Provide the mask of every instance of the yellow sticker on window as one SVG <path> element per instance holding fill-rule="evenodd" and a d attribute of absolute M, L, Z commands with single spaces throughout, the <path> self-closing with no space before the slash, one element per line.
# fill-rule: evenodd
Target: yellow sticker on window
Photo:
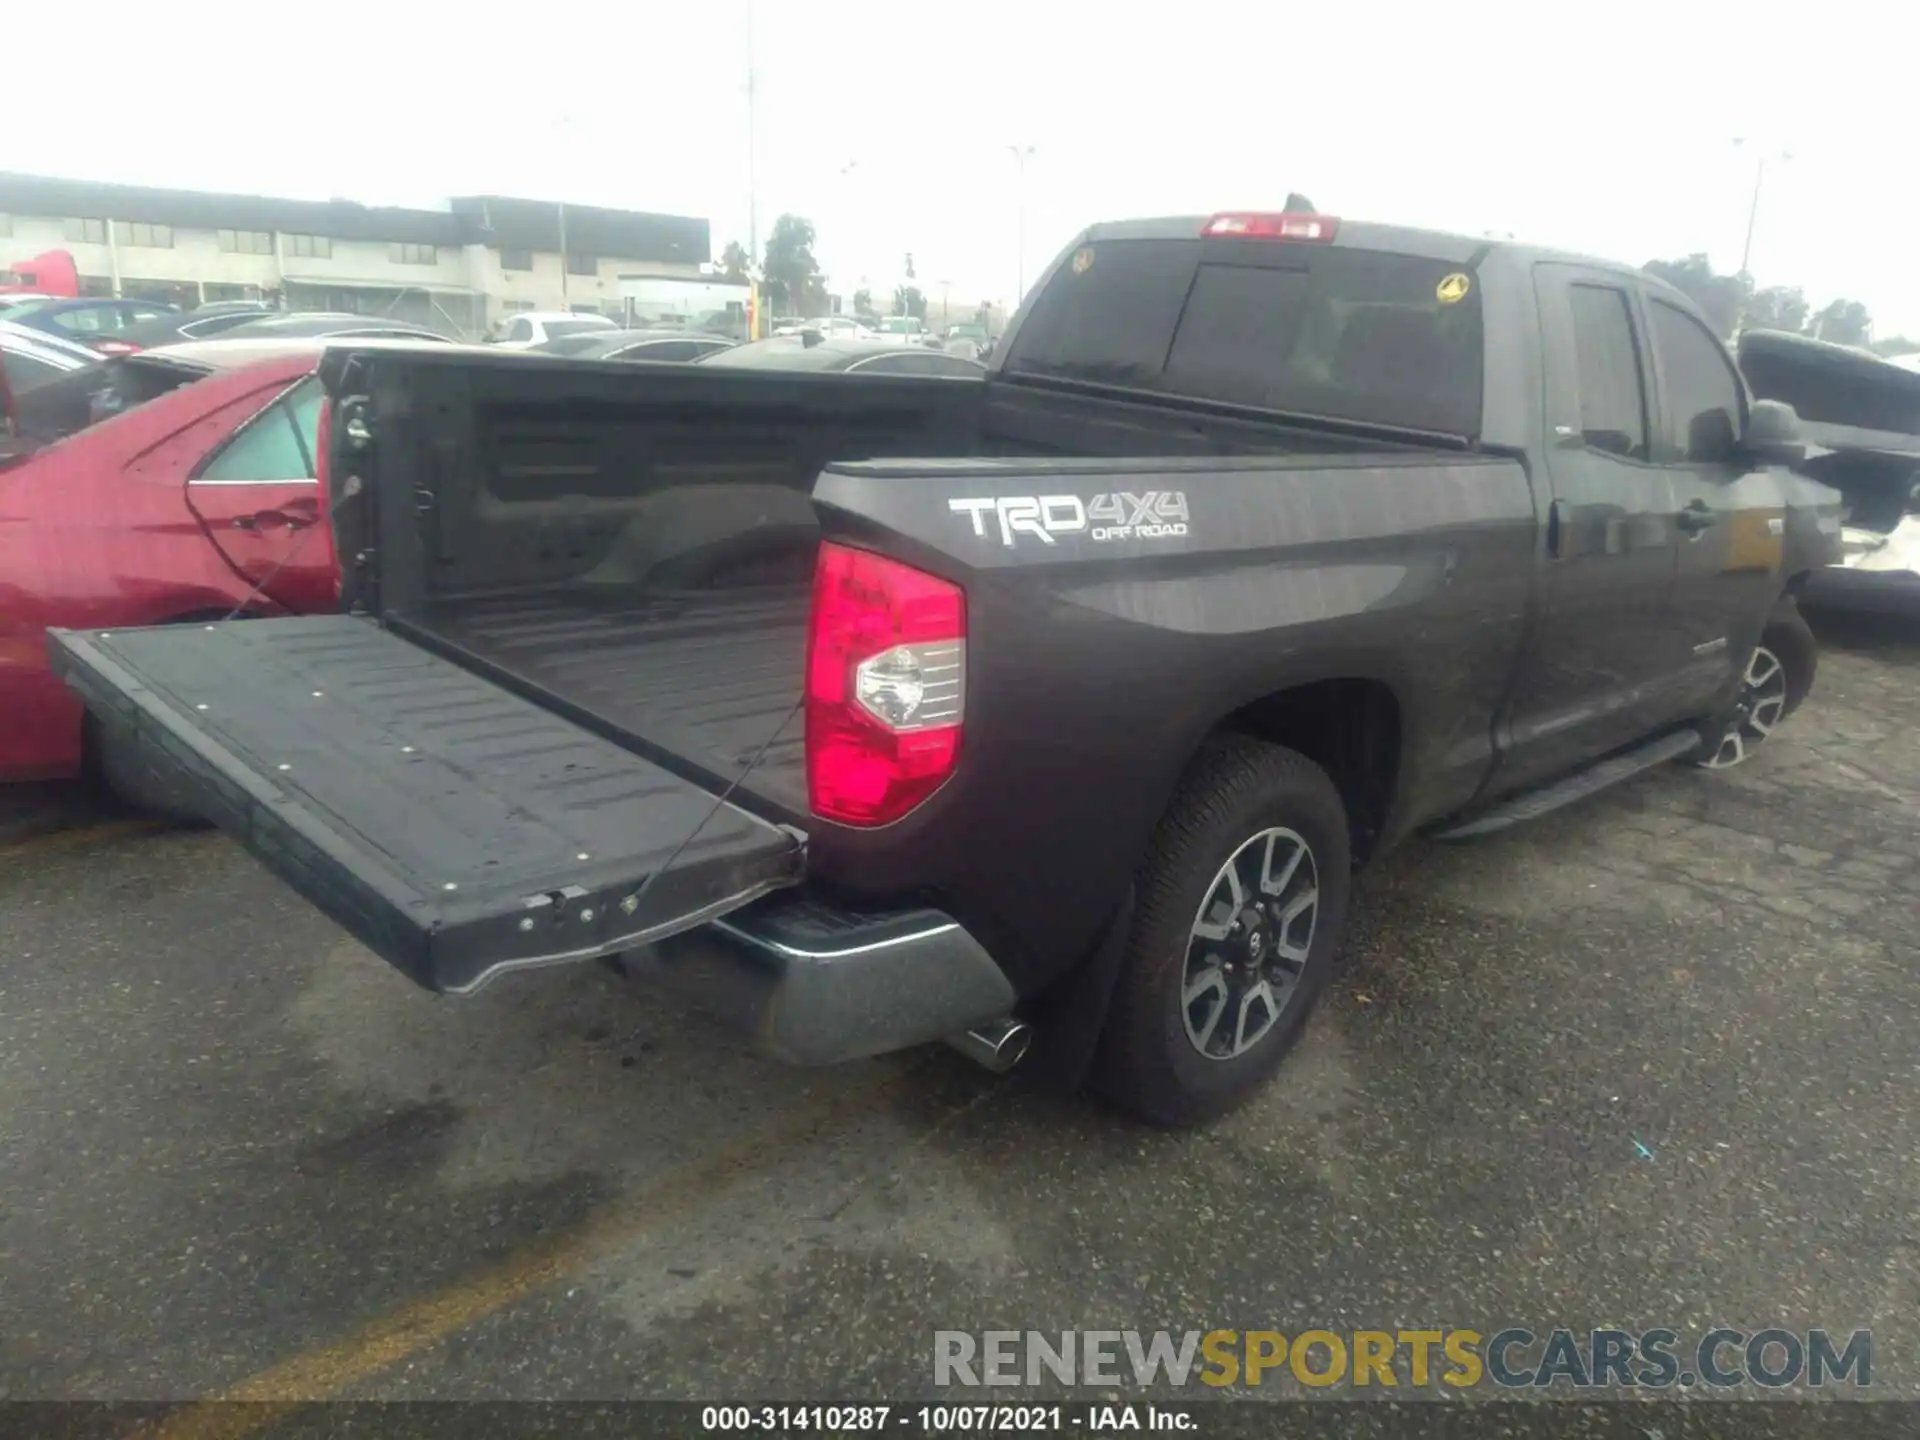
<path fill-rule="evenodd" d="M 1455 272 L 1444 277 L 1439 283 L 1436 290 L 1436 297 L 1440 304 L 1455 304 L 1468 294 L 1471 281 L 1465 273 Z"/>
<path fill-rule="evenodd" d="M 1072 258 L 1071 265 L 1072 271 L 1076 274 L 1083 274 L 1090 269 L 1094 261 L 1094 251 L 1092 247 L 1083 247 L 1077 251 Z"/>

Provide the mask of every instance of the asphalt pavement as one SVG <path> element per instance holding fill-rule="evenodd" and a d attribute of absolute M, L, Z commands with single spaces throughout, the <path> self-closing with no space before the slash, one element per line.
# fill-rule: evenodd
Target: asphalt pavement
<path fill-rule="evenodd" d="M 1731 773 L 1668 767 L 1525 829 L 1468 845 L 1409 844 L 1362 879 L 1341 975 L 1280 1077 L 1255 1102 L 1205 1132 L 1161 1134 L 1015 1075 L 992 1078 L 943 1047 L 815 1072 L 765 1062 L 640 982 L 595 965 L 524 975 L 463 1001 L 418 992 L 215 832 L 158 831 L 57 790 L 18 800 L 0 840 L 0 1399 L 738 1398 L 930 1395 L 934 1330 L 1474 1327 L 1871 1327 L 1878 1393 L 1920 1397 L 1920 625 L 1879 622 L 1830 629 L 1815 696 L 1755 761 Z"/>

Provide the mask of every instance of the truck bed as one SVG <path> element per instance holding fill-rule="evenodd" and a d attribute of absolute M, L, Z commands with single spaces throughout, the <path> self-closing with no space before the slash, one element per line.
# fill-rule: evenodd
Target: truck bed
<path fill-rule="evenodd" d="M 460 599 L 430 608 L 422 628 L 430 638 L 585 726 L 642 750 L 700 770 L 726 785 L 742 778 L 742 800 L 787 819 L 806 815 L 806 798 L 801 724 L 796 708 L 802 685 L 808 593 L 804 586 L 692 593 L 635 593 L 578 586 Z"/>

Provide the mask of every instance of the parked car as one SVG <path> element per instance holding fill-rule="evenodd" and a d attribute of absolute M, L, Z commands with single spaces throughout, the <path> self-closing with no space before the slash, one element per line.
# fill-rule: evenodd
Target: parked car
<path fill-rule="evenodd" d="M 620 328 L 614 320 L 598 314 L 565 312 L 523 312 L 502 318 L 497 322 L 487 338 L 489 343 L 511 348 L 530 348 L 561 337 L 594 332 L 608 332 Z"/>
<path fill-rule="evenodd" d="M 1840 491 L 1843 503 L 1841 557 L 1810 576 L 1802 596 L 1808 605 L 1920 616 L 1920 377 L 1913 367 L 1853 349 L 1783 332 L 1749 331 L 1739 338 L 1739 362 L 1756 395 L 1794 405 L 1810 450 L 1801 470 Z"/>
<path fill-rule="evenodd" d="M 861 372 L 879 374 L 983 378 L 987 372 L 984 365 L 964 357 L 935 351 L 902 352 L 899 347 L 874 340 L 823 340 L 807 332 L 789 336 L 779 336 L 717 351 L 697 362 L 705 365 L 796 370 Z"/>
<path fill-rule="evenodd" d="M 424 326 L 379 316 L 325 312 L 298 312 L 251 319 L 219 331 L 220 337 L 230 339 L 358 338 L 412 339 L 452 343 L 448 337 Z"/>
<path fill-rule="evenodd" d="M 0 468 L 0 716 L 0 782 L 78 775 L 85 761 L 138 802 L 171 810 L 164 794 L 95 743 L 83 744 L 81 707 L 49 670 L 43 635 L 49 626 L 119 627 L 218 618 L 239 609 L 252 614 L 302 613 L 333 608 L 336 570 L 313 468 L 323 393 L 314 372 L 324 340 L 285 338 L 197 342 L 101 361 L 92 357 L 16 398 L 24 442 Z M 11 375 L 18 354 L 0 325 L 0 351 Z M 423 343 L 355 338 L 362 347 Z"/>
<path fill-rule="evenodd" d="M 535 352 L 584 359 L 689 362 L 731 347 L 735 342 L 726 338 L 669 329 L 609 330 L 594 329 L 552 339 L 530 347 Z"/>
<path fill-rule="evenodd" d="M 136 324 L 179 313 L 178 307 L 152 301 L 97 298 L 53 299 L 10 307 L 7 312 L 8 321 L 49 333 L 107 354 L 129 353 L 134 347 L 122 340 L 122 332 Z"/>
<path fill-rule="evenodd" d="M 986 327 L 973 323 L 950 325 L 939 342 L 950 353 L 961 354 L 973 359 L 984 359 L 989 339 Z"/>
<path fill-rule="evenodd" d="M 929 344 L 932 338 L 925 322 L 918 317 L 907 315 L 892 315 L 880 318 L 873 332 L 876 338 L 888 344 L 902 346 L 923 346 Z"/>
<path fill-rule="evenodd" d="M 44 331 L 34 329 L 0 318 L 0 370 L 12 390 L 18 392 L 76 369 L 100 364 L 103 359 L 99 352 Z"/>
<path fill-rule="evenodd" d="M 0 469 L 12 463 L 36 445 L 31 432 L 40 426 L 48 407 L 46 398 L 51 383 L 81 370 L 100 370 L 104 359 L 98 353 L 50 334 L 0 321 Z"/>
<path fill-rule="evenodd" d="M 1746 758 L 1808 694 L 1817 656 L 1792 595 L 1837 544 L 1836 493 L 1787 469 L 1804 454 L 1791 407 L 1751 400 L 1725 349 L 1682 293 L 1632 267 L 1459 236 L 1292 215 L 1233 214 L 1093 227 L 1045 273 L 980 383 L 945 384 L 737 363 L 750 348 L 644 373 L 493 355 L 370 354 L 329 365 L 331 480 L 348 613 L 174 630 L 66 629 L 51 637 L 59 668 L 101 719 L 266 864 L 420 985 L 464 995 L 504 973 L 658 946 L 652 966 L 788 1059 L 822 1063 L 945 1038 L 996 1069 L 1020 1057 L 1032 1026 L 1060 1066 L 1150 1121 L 1187 1124 L 1220 1113 L 1275 1072 L 1332 972 L 1357 866 L 1418 828 L 1461 837 L 1509 826 L 1674 758 L 1719 766 Z"/>
<path fill-rule="evenodd" d="M 744 311 L 739 309 L 729 310 L 716 310 L 700 313 L 689 318 L 684 328 L 704 334 L 722 336 L 742 343 L 749 338 Z"/>
<path fill-rule="evenodd" d="M 279 316 L 280 312 L 265 302 L 215 302 L 186 311 L 175 312 L 131 325 L 120 332 L 116 338 L 125 353 L 188 341 L 209 338 L 255 321 Z"/>

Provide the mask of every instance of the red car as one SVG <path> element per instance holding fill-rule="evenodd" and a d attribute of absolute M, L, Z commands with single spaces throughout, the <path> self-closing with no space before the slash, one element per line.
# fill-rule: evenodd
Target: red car
<path fill-rule="evenodd" d="M 232 614 L 302 613 L 333 608 L 337 593 L 335 561 L 315 461 L 323 395 L 314 371 L 324 342 L 209 341 L 126 357 L 11 389 L 11 439 L 0 448 L 0 781 L 55 778 L 80 774 L 84 759 L 82 706 L 50 671 L 43 636 L 48 627 L 110 628 L 208 619 Z"/>

